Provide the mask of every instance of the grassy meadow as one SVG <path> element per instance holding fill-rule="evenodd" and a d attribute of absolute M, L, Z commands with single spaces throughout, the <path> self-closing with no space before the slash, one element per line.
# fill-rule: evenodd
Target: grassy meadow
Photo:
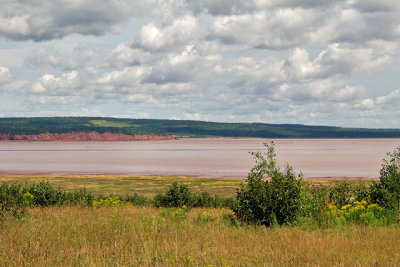
<path fill-rule="evenodd" d="M 277 227 L 269 228 L 262 226 L 234 225 L 231 220 L 232 212 L 227 209 L 205 209 L 199 208 L 184 212 L 179 209 L 162 209 L 126 206 L 115 208 L 54 207 L 30 209 L 28 216 L 21 221 L 7 220 L 0 225 L 0 265 L 5 266 L 223 266 L 400 266 L 400 226 L 382 227 L 351 226 L 342 228 L 309 230 L 296 227 Z"/>
<path fill-rule="evenodd" d="M 378 224 L 367 225 L 356 222 L 339 222 L 333 226 L 308 222 L 306 218 L 298 224 L 268 227 L 240 222 L 230 208 L 207 208 L 201 207 L 157 208 L 153 205 L 136 205 L 132 202 L 121 202 L 118 198 L 78 200 L 85 195 L 76 195 L 74 202 L 54 202 L 54 204 L 33 204 L 33 195 L 43 197 L 49 192 L 55 197 L 61 197 L 60 192 L 43 186 L 43 191 L 36 191 L 31 187 L 32 193 L 20 193 L 26 206 L 26 213 L 17 218 L 6 216 L 0 223 L 0 266 L 7 266 L 400 266 L 400 260 L 400 224 Z M 31 184 L 45 181 L 68 192 L 83 188 L 94 195 L 124 194 L 138 193 L 149 198 L 168 189 L 174 181 L 180 180 L 195 193 L 207 192 L 223 197 L 235 197 L 236 189 L 243 180 L 239 179 L 210 179 L 178 177 L 81 175 L 69 176 L 55 175 L 53 176 L 35 176 L 1 177 L 0 182 L 6 182 L 9 186 L 14 182 Z M 304 180 L 309 185 L 319 187 L 335 187 L 341 180 L 319 179 Z M 351 185 L 369 185 L 371 180 L 346 180 Z M 49 202 L 54 197 L 48 195 Z"/>

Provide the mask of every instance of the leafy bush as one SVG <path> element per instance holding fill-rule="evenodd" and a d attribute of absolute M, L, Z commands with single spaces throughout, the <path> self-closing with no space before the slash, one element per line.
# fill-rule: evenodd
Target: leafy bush
<path fill-rule="evenodd" d="M 371 198 L 375 200 L 377 203 L 381 203 L 383 206 L 393 210 L 396 210 L 400 212 L 399 208 L 400 202 L 400 146 L 391 153 L 386 154 L 391 158 L 388 160 L 384 159 L 380 172 L 380 184 L 374 184 L 371 188 L 370 192 Z"/>
<path fill-rule="evenodd" d="M 202 192 L 198 194 L 192 192 L 193 206 L 194 207 L 211 207 L 215 208 L 220 207 L 232 207 L 234 201 L 233 198 L 223 198 L 216 195 L 211 195 L 207 192 Z"/>
<path fill-rule="evenodd" d="M 42 181 L 38 183 L 27 184 L 23 187 L 22 192 L 23 194 L 26 193 L 33 195 L 32 204 L 36 206 L 45 206 L 56 205 L 60 206 L 64 204 L 67 200 L 67 193 L 60 188 L 54 188 L 51 184 L 47 182 Z"/>
<path fill-rule="evenodd" d="M 364 200 L 362 201 L 355 201 L 354 203 L 345 205 L 338 209 L 334 204 L 328 204 L 329 214 L 331 219 L 335 225 L 342 225 L 348 223 L 354 223 L 366 225 L 385 225 L 393 223 L 397 221 L 396 217 L 396 213 L 390 210 L 385 209 L 377 204 L 369 204 Z"/>
<path fill-rule="evenodd" d="M 334 203 L 336 205 L 341 207 L 354 201 L 354 190 L 350 185 L 348 182 L 344 181 L 345 182 L 340 182 L 336 184 L 332 187 L 330 187 L 328 197 L 329 195 L 329 202 Z"/>
<path fill-rule="evenodd" d="M 25 201 L 24 197 L 21 193 L 22 185 L 15 183 L 9 184 L 3 183 L 0 187 L 0 220 L 4 220 L 8 216 L 16 218 L 20 218 L 26 213 L 25 206 Z M 30 197 L 26 195 L 27 199 Z"/>
<path fill-rule="evenodd" d="M 135 191 L 135 193 L 131 195 L 127 194 L 123 196 L 120 196 L 121 201 L 127 202 L 135 206 L 147 206 L 151 205 L 151 200 L 148 198 L 144 196 L 142 196 L 138 195 Z"/>
<path fill-rule="evenodd" d="M 74 191 L 66 193 L 66 195 L 67 203 L 72 204 L 78 204 L 86 206 L 91 206 L 92 203 L 95 198 L 95 197 L 92 193 L 88 192 L 86 188 L 83 188 L 79 189 L 75 189 Z"/>
<path fill-rule="evenodd" d="M 175 180 L 165 193 L 158 193 L 154 198 L 154 205 L 157 207 L 180 207 L 185 206 L 190 208 L 195 207 L 232 207 L 234 202 L 233 198 L 223 198 L 216 195 L 211 195 L 207 192 L 195 193 L 191 191 L 187 185 L 182 183 Z"/>
<path fill-rule="evenodd" d="M 172 183 L 172 184 L 164 194 L 162 193 L 157 194 L 154 199 L 154 203 L 156 207 L 181 207 L 185 205 L 185 206 L 192 207 L 194 203 L 193 193 L 192 193 L 187 185 L 176 181 Z"/>
<path fill-rule="evenodd" d="M 296 176 L 291 166 L 287 164 L 283 172 L 277 165 L 276 156 L 273 141 L 270 145 L 264 144 L 267 149 L 266 153 L 257 152 L 252 154 L 256 160 L 256 164 L 251 170 L 247 178 L 246 184 L 241 184 L 236 196 L 237 204 L 234 208 L 234 212 L 239 219 L 245 222 L 259 224 L 263 224 L 269 226 L 275 224 L 281 225 L 295 222 L 300 214 L 305 203 L 305 193 L 302 186 L 302 174 Z"/>
<path fill-rule="evenodd" d="M 305 215 L 299 223 L 304 224 L 312 228 L 319 227 L 326 227 L 327 223 L 326 208 L 329 201 L 328 188 L 321 186 L 314 186 L 310 187 L 306 187 L 307 199 L 304 205 L 304 215 Z"/>

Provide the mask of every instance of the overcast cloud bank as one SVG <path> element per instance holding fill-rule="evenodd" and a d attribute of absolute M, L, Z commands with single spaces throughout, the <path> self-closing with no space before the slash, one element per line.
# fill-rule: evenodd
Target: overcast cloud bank
<path fill-rule="evenodd" d="M 219 121 L 252 121 L 374 127 L 400 128 L 400 2 L 393 0 L 340 0 L 336 1 L 262 0 L 247 1 L 209 0 L 200 1 L 182 0 L 117 1 L 103 0 L 6 1 L 0 0 L 0 49 L 0 116 L 102 115 L 107 116 L 212 120 Z"/>

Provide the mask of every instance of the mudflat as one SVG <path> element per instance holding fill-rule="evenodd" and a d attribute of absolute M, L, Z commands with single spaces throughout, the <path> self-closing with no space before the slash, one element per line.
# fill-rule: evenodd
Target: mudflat
<path fill-rule="evenodd" d="M 117 141 L 95 142 L 0 142 L 0 175 L 59 174 L 118 174 L 141 175 L 186 176 L 224 178 L 228 177 L 237 178 L 244 178 L 255 162 L 249 152 L 264 150 L 263 143 L 272 141 L 268 139 L 200 138 L 197 139 L 163 140 L 155 141 Z M 356 177 L 371 178 L 377 178 L 382 161 L 386 156 L 386 152 L 393 151 L 400 143 L 400 139 L 274 139 L 278 162 L 282 167 L 286 162 L 292 165 L 297 172 L 301 170 L 305 178 L 326 177 L 339 178 L 343 177 L 348 178 Z"/>

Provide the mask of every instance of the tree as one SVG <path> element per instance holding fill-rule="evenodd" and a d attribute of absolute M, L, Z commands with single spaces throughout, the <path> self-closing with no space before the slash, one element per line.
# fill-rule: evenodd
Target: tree
<path fill-rule="evenodd" d="M 234 212 L 239 219 L 246 222 L 267 225 L 293 223 L 297 218 L 301 212 L 305 197 L 302 182 L 302 174 L 296 175 L 290 165 L 286 164 L 285 168 L 283 171 L 278 167 L 273 142 L 271 144 L 263 143 L 267 150 L 267 153 L 257 152 L 251 152 L 257 163 L 250 171 L 247 178 L 246 183 L 242 183 L 236 194 L 237 204 L 234 208 Z"/>
<path fill-rule="evenodd" d="M 387 190 L 388 193 L 392 194 L 394 199 L 398 202 L 399 215 L 400 217 L 400 146 L 392 152 L 394 153 L 386 153 L 391 158 L 388 160 L 384 158 L 380 173 L 380 183 L 383 189 Z"/>

